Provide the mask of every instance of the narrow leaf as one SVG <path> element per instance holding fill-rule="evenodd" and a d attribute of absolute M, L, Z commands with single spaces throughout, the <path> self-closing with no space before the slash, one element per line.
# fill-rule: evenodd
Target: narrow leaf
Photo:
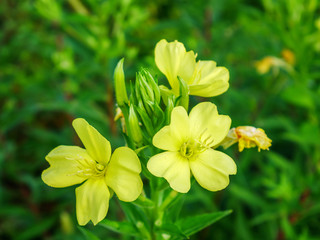
<path fill-rule="evenodd" d="M 123 222 L 113 221 L 107 219 L 103 219 L 99 224 L 99 225 L 108 229 L 115 232 L 127 235 L 136 236 L 138 236 L 137 231 L 137 230 L 131 223 L 127 222 Z"/>
<path fill-rule="evenodd" d="M 228 215 L 233 211 L 231 210 L 226 210 L 228 211 L 223 211 L 206 214 L 198 215 L 199 216 L 194 216 L 179 220 L 177 223 L 177 225 L 182 231 L 186 236 L 190 236 L 196 233 L 214 223 L 224 217 Z"/>
<path fill-rule="evenodd" d="M 78 228 L 85 237 L 86 240 L 100 240 L 97 236 L 88 230 L 82 227 L 78 226 Z"/>

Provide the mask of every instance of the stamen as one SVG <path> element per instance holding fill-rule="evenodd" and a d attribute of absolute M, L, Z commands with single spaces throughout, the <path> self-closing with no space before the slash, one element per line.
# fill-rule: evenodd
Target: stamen
<path fill-rule="evenodd" d="M 207 149 L 210 148 L 210 144 L 211 146 L 214 142 L 214 140 L 211 134 L 208 133 L 208 128 L 205 128 L 199 135 L 198 141 L 197 142 L 205 148 Z M 203 140 L 201 140 L 201 139 L 206 136 L 203 135 L 207 134 L 206 138 Z"/>

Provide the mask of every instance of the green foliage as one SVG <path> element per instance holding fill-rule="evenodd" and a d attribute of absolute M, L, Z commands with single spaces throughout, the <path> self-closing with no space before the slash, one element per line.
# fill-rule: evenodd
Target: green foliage
<path fill-rule="evenodd" d="M 184 43 L 188 50 L 194 50 L 201 59 L 216 60 L 218 65 L 226 66 L 230 72 L 230 88 L 224 95 L 210 99 L 218 105 L 219 113 L 231 115 L 233 121 L 232 126 L 247 125 L 262 127 L 273 141 L 270 151 L 258 153 L 255 149 L 245 150 L 239 154 L 235 146 L 227 153 L 237 161 L 238 174 L 231 177 L 230 186 L 224 191 L 211 193 L 194 184 L 188 198 L 179 195 L 175 200 L 175 207 L 167 206 L 168 211 L 164 217 L 172 219 L 182 214 L 183 220 L 171 225 L 164 225 L 159 234 L 177 233 L 177 238 L 182 238 L 209 225 L 229 212 L 217 212 L 226 209 L 233 209 L 233 213 L 199 232 L 192 239 L 319 239 L 320 189 L 319 175 L 320 171 L 320 114 L 320 47 L 319 4 L 318 0 L 253 1 L 243 0 L 177 1 L 111 0 L 70 0 L 66 1 L 36 0 L 16 1 L 2 0 L 0 4 L 1 31 L 0 40 L 0 239 L 97 239 L 107 235 L 109 239 L 133 239 L 129 236 L 121 236 L 113 232 L 143 233 L 153 227 L 142 216 L 139 206 L 144 205 L 143 198 L 132 204 L 123 203 L 124 212 L 118 211 L 117 201 L 111 200 L 108 218 L 96 227 L 75 228 L 70 232 L 65 231 L 60 216 L 65 211 L 76 226 L 74 189 L 53 189 L 44 185 L 40 177 L 42 171 L 48 166 L 43 157 L 57 145 L 80 145 L 70 124 L 75 117 L 83 117 L 109 139 L 115 147 L 123 144 L 120 127 L 113 121 L 115 96 L 114 92 L 113 71 L 118 61 L 124 57 L 126 85 L 135 86 L 136 73 L 142 65 L 156 70 L 153 55 L 154 45 L 161 39 L 178 40 Z M 263 75 L 256 70 L 256 62 L 269 55 L 286 61 L 280 53 L 285 49 L 291 50 L 295 63 L 287 63 L 291 67 L 275 66 Z M 186 106 L 184 99 L 174 99 L 169 95 L 163 102 L 172 107 L 178 102 Z M 168 113 L 160 112 L 154 119 L 168 122 Z M 145 98 L 159 96 L 157 92 L 141 92 Z M 138 108 L 136 114 L 143 118 L 144 111 Z M 152 136 L 155 121 L 148 130 Z M 142 109 L 152 107 L 136 103 Z M 196 102 L 194 97 L 189 102 L 190 107 Z M 166 82 L 159 76 L 159 84 Z M 160 73 L 151 71 L 152 77 Z M 125 215 L 130 222 L 124 222 Z"/>
<path fill-rule="evenodd" d="M 232 211 L 228 210 L 230 211 L 219 212 L 215 212 L 210 214 L 202 214 L 202 215 L 187 217 L 189 218 L 179 220 L 177 224 L 179 226 L 181 230 L 186 236 L 190 236 L 207 227 L 224 217 L 230 214 Z"/>

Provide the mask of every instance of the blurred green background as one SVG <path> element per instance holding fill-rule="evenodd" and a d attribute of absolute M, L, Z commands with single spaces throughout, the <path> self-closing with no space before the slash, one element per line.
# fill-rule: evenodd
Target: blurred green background
<path fill-rule="evenodd" d="M 249 125 L 263 128 L 274 143 L 270 150 L 258 153 L 257 149 L 247 149 L 238 154 L 236 145 L 227 150 L 237 163 L 239 173 L 232 177 L 229 187 L 223 191 L 214 193 L 205 190 L 194 184 L 181 213 L 185 216 L 217 210 L 234 209 L 232 214 L 196 235 L 191 239 L 277 239 L 320 239 L 320 127 L 320 6 L 318 0 L 203 0 L 199 1 L 171 0 L 148 1 L 144 0 L 1 0 L 0 5 L 0 226 L 0 239 L 86 239 L 77 226 L 75 218 L 75 200 L 74 187 L 59 189 L 50 188 L 41 181 L 41 172 L 49 166 L 43 157 L 57 145 L 74 145 L 80 143 L 70 124 L 75 117 L 83 117 L 111 141 L 113 148 L 124 144 L 119 126 L 113 121 L 114 115 L 113 69 L 120 58 L 124 57 L 127 82 L 135 80 L 135 73 L 142 65 L 163 78 L 155 66 L 153 52 L 155 44 L 164 38 L 171 42 L 176 39 L 184 43 L 187 49 L 198 53 L 198 59 L 217 61 L 218 65 L 227 67 L 230 72 L 230 88 L 225 94 L 208 100 L 217 104 L 220 113 L 230 115 L 233 120 L 232 126 Z M 94 229 L 90 224 L 86 227 L 105 239 L 128 239 L 99 226 Z M 108 218 L 120 220 L 124 217 L 115 196 L 110 202 Z"/>

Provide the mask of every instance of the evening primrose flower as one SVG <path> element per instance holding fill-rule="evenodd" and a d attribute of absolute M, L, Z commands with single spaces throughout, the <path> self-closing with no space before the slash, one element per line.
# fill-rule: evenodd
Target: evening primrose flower
<path fill-rule="evenodd" d="M 241 126 L 234 128 L 230 129 L 230 130 L 226 138 L 222 141 L 221 145 L 225 148 L 229 147 L 237 142 L 238 142 L 239 152 L 242 152 L 244 148 L 247 148 L 258 147 L 258 151 L 260 152 L 260 149 L 264 150 L 268 150 L 271 145 L 272 140 L 268 138 L 263 129 L 250 126 Z"/>
<path fill-rule="evenodd" d="M 183 44 L 177 41 L 168 43 L 167 41 L 163 39 L 156 44 L 155 51 L 155 61 L 158 68 L 167 78 L 174 92 L 177 96 L 179 92 L 179 85 L 178 76 L 186 82 L 189 88 L 189 94 L 204 97 L 211 97 L 219 95 L 225 92 L 229 86 L 229 71 L 224 67 L 217 67 L 215 61 L 200 61 L 196 62 L 196 54 L 192 51 L 187 52 Z"/>
<path fill-rule="evenodd" d="M 292 72 L 293 70 L 292 66 L 290 65 L 293 65 L 295 60 L 294 59 L 294 54 L 293 56 L 289 56 L 290 53 L 286 52 L 281 53 L 283 54 L 287 54 L 284 56 L 286 57 L 284 61 L 283 59 L 277 57 L 271 56 L 267 56 L 262 59 L 255 62 L 255 67 L 258 73 L 262 75 L 268 73 L 272 68 L 276 74 L 277 73 L 278 73 L 280 69 L 284 69 L 289 72 Z"/>
<path fill-rule="evenodd" d="M 227 155 L 211 148 L 219 144 L 226 136 L 230 127 L 231 121 L 230 116 L 219 115 L 216 107 L 213 103 L 207 102 L 203 102 L 194 107 L 191 111 L 189 116 L 184 108 L 180 106 L 173 109 L 171 115 L 171 121 L 170 125 L 163 127 L 153 138 L 153 145 L 166 151 L 150 158 L 147 164 L 148 170 L 154 175 L 158 177 L 163 177 L 168 181 L 170 186 L 176 191 L 183 193 L 189 192 L 190 187 L 190 175 L 192 174 L 200 185 L 204 188 L 211 191 L 217 191 L 225 188 L 229 183 L 229 174 L 236 174 L 236 165 L 232 159 Z"/>
<path fill-rule="evenodd" d="M 113 190 L 121 201 L 134 201 L 140 194 L 142 190 L 142 182 L 139 174 L 141 171 L 141 166 L 138 158 L 134 151 L 126 147 L 121 147 L 115 150 L 111 157 L 111 147 L 109 141 L 104 138 L 95 128 L 90 125 L 83 119 L 77 119 L 73 121 L 73 126 L 86 149 L 75 146 L 59 146 L 51 151 L 45 158 L 51 166 L 42 172 L 42 179 L 48 186 L 59 188 L 66 187 L 84 182 L 83 184 L 76 189 L 76 209 L 78 224 L 85 225 L 91 220 L 94 225 L 103 220 L 107 213 L 111 194 Z"/>

